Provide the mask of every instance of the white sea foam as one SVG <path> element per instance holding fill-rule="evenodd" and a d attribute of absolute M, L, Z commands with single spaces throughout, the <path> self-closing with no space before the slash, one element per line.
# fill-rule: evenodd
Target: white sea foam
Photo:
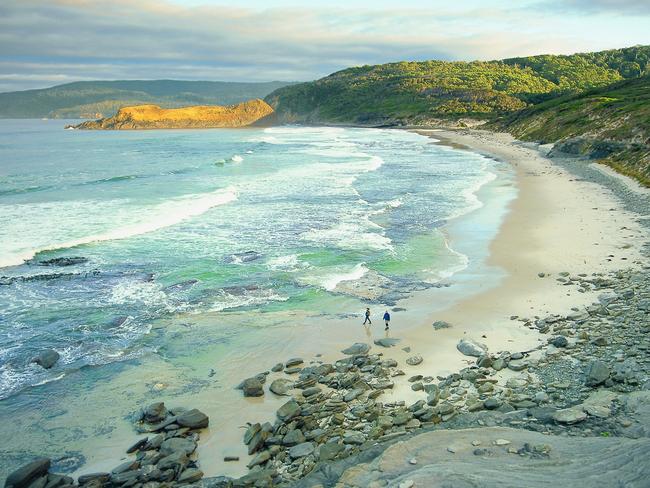
<path fill-rule="evenodd" d="M 262 305 L 273 301 L 286 302 L 290 297 L 280 295 L 272 290 L 257 290 L 240 294 L 234 294 L 223 291 L 216 296 L 214 302 L 207 308 L 211 312 L 218 312 L 227 310 L 231 310 L 242 307 L 256 305 Z M 203 313 L 197 309 L 196 313 Z"/>
<path fill-rule="evenodd" d="M 236 154 L 229 158 L 229 162 L 230 161 L 234 163 L 239 163 L 243 161 L 245 159 L 241 156 Z"/>
<path fill-rule="evenodd" d="M 366 263 L 358 263 L 352 270 L 347 272 L 328 275 L 321 279 L 322 286 L 328 291 L 334 290 L 339 283 L 350 281 L 355 281 L 360 279 L 369 271 L 365 264 Z"/>
<path fill-rule="evenodd" d="M 237 191 L 233 186 L 228 188 L 205 194 L 193 194 L 168 200 L 151 208 L 142 208 L 134 209 L 134 217 L 145 217 L 137 222 L 121 226 L 99 233 L 39 246 L 34 248 L 9 250 L 0 257 L 0 268 L 21 264 L 25 261 L 31 259 L 39 252 L 70 248 L 96 242 L 125 239 L 135 236 L 152 232 L 172 226 L 202 214 L 215 207 L 229 203 L 237 199 Z M 85 204 L 91 206 L 94 202 L 88 202 Z M 19 214 L 19 208 L 15 213 Z"/>
<path fill-rule="evenodd" d="M 309 266 L 305 263 L 301 263 L 299 260 L 298 255 L 294 254 L 289 255 L 281 256 L 271 259 L 267 262 L 267 266 L 272 270 L 277 271 L 294 271 Z"/>
<path fill-rule="evenodd" d="M 369 221 L 365 215 L 359 222 L 340 222 L 331 227 L 323 229 L 313 229 L 302 234 L 301 239 L 322 245 L 324 244 L 344 249 L 361 249 L 392 250 L 392 241 L 381 233 L 368 231 L 370 227 L 380 229 L 384 229 L 382 227 Z"/>

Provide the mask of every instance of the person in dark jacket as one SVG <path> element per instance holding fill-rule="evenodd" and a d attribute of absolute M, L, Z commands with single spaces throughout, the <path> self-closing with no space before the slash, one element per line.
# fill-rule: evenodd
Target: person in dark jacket
<path fill-rule="evenodd" d="M 370 317 L 370 309 L 368 308 L 366 308 L 365 315 L 365 319 L 363 323 L 364 326 L 366 323 L 372 324 Z"/>
<path fill-rule="evenodd" d="M 389 330 L 389 326 L 391 318 L 389 313 L 388 310 L 386 310 L 383 316 L 383 320 L 385 321 L 385 330 Z"/>

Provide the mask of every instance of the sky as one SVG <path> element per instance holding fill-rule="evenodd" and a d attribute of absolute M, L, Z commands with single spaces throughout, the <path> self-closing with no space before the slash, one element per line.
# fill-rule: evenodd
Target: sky
<path fill-rule="evenodd" d="M 398 0 L 241 0 L 230 2 L 215 0 L 0 0 L 0 92 L 46 87 L 73 81 L 123 79 L 162 79 L 245 81 L 303 81 L 315 79 L 350 66 L 405 60 L 486 60 L 545 53 L 564 54 L 650 44 L 650 0 Z"/>

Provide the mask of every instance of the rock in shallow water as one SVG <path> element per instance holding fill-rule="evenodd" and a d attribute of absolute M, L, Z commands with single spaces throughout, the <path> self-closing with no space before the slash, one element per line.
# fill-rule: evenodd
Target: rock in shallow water
<path fill-rule="evenodd" d="M 279 408 L 277 411 L 278 418 L 282 421 L 286 421 L 290 419 L 299 415 L 301 411 L 300 407 L 295 400 L 290 400 Z"/>
<path fill-rule="evenodd" d="M 258 378 L 254 377 L 253 378 L 249 378 L 243 381 L 241 385 L 241 389 L 242 389 L 245 397 L 256 397 L 263 396 L 264 394 L 262 382 Z"/>
<path fill-rule="evenodd" d="M 293 387 L 293 382 L 289 380 L 281 378 L 282 379 L 277 379 L 272 382 L 270 386 L 270 391 L 277 395 L 284 396 L 288 395 L 289 390 Z"/>
<path fill-rule="evenodd" d="M 48 349 L 43 351 L 31 361 L 38 364 L 44 368 L 49 369 L 53 367 L 58 361 L 60 357 L 59 353 L 52 349 Z"/>
<path fill-rule="evenodd" d="M 200 411 L 196 409 L 192 409 L 184 413 L 177 417 L 176 422 L 182 427 L 187 427 L 191 429 L 199 429 L 208 427 L 209 423 L 209 419 L 207 415 Z"/>
<path fill-rule="evenodd" d="M 166 418 L 168 412 L 163 402 L 156 402 L 149 405 L 143 410 L 143 419 L 145 422 L 152 423 L 160 422 Z"/>
<path fill-rule="evenodd" d="M 23 466 L 9 475 L 5 482 L 5 488 L 26 488 L 35 480 L 40 477 L 46 475 L 50 467 L 51 463 L 50 459 L 46 458 L 39 458 Z"/>

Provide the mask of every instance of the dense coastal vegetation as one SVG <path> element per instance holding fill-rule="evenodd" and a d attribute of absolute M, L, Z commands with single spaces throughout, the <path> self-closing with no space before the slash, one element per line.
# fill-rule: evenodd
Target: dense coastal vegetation
<path fill-rule="evenodd" d="M 239 103 L 252 99 L 264 97 L 275 89 L 285 86 L 286 82 L 245 83 L 233 82 L 159 80 L 130 80 L 126 81 L 95 81 L 71 83 L 44 89 L 0 93 L 0 118 L 96 118 L 113 116 L 121 107 L 146 104 L 154 104 L 164 108 L 173 108 L 191 105 L 227 105 Z"/>
<path fill-rule="evenodd" d="M 608 85 L 621 80 L 640 76 L 646 72 L 650 55 L 650 45 L 607 51 L 566 56 L 546 55 L 485 62 L 452 62 L 442 61 L 404 62 L 348 68 L 315 81 L 280 88 L 266 98 L 285 121 L 324 123 L 348 123 L 406 125 L 429 123 L 434 120 L 463 117 L 490 119 L 560 95 Z"/>
<path fill-rule="evenodd" d="M 628 80 L 611 85 L 553 99 L 514 113 L 489 125 L 495 129 L 506 130 L 519 139 L 551 143 L 557 143 L 555 149 L 566 153 L 584 154 L 604 162 L 620 172 L 636 178 L 645 185 L 650 186 L 650 100 L 650 76 L 646 75 L 640 78 Z"/>
<path fill-rule="evenodd" d="M 650 128 L 648 66 L 650 46 L 637 46 L 628 48 L 564 56 L 544 55 L 485 62 L 447 62 L 443 61 L 405 62 L 349 68 L 315 81 L 279 88 L 265 99 L 276 109 L 279 119 L 287 122 L 389 126 L 435 126 L 452 122 L 461 126 L 469 120 L 487 122 L 489 127 L 507 131 L 523 139 L 557 144 L 555 149 L 600 160 L 621 172 L 634 177 L 646 185 L 650 184 L 650 152 L 648 146 Z"/>

